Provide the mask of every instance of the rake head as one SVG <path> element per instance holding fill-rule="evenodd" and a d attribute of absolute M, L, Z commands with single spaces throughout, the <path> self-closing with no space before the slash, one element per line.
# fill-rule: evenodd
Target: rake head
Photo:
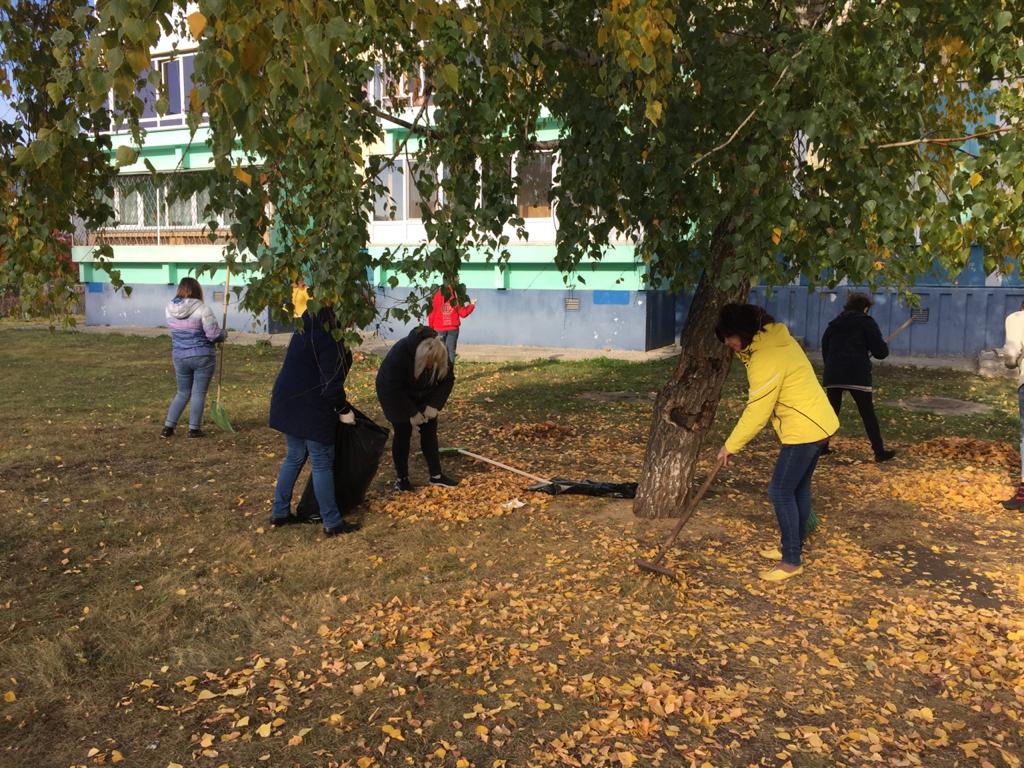
<path fill-rule="evenodd" d="M 635 563 L 640 569 L 666 576 L 679 584 L 679 577 L 675 571 L 666 567 L 660 565 L 655 562 L 644 560 L 640 558 L 636 558 Z"/>
<path fill-rule="evenodd" d="M 222 405 L 219 401 L 215 401 L 210 408 L 210 417 L 214 424 L 222 430 L 235 435 L 236 430 L 233 427 Z"/>

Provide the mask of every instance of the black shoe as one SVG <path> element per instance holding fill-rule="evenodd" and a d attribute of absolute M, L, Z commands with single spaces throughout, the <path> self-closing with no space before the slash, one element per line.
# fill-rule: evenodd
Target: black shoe
<path fill-rule="evenodd" d="M 414 490 L 414 487 L 409 479 L 410 478 L 398 478 L 394 485 L 395 490 L 402 492 L 410 492 Z"/>
<path fill-rule="evenodd" d="M 1001 502 L 1002 508 L 1009 510 L 1020 510 L 1024 509 L 1024 481 L 1018 487 L 1013 497 L 1007 500 Z"/>
<path fill-rule="evenodd" d="M 202 438 L 206 437 L 206 433 L 205 433 L 200 429 L 192 429 L 190 428 L 188 432 L 188 438 Z"/>
<path fill-rule="evenodd" d="M 435 476 L 431 474 L 430 479 L 430 483 L 432 486 L 447 487 L 456 487 L 459 483 L 459 481 L 448 476 L 443 473 Z"/>
<path fill-rule="evenodd" d="M 329 538 L 341 534 L 351 533 L 360 530 L 361 526 L 357 523 L 350 523 L 343 521 L 342 522 L 330 528 L 324 528 L 324 535 Z"/>
<path fill-rule="evenodd" d="M 884 450 L 880 452 L 875 454 L 875 462 L 883 462 L 888 461 L 894 458 L 897 453 L 893 450 Z"/>
<path fill-rule="evenodd" d="M 174 427 L 164 426 L 160 433 L 160 437 L 165 439 L 174 436 Z"/>
<path fill-rule="evenodd" d="M 272 516 L 270 519 L 270 524 L 273 528 L 303 523 L 303 520 L 292 515 L 288 515 L 287 517 L 281 518 L 276 518 Z"/>

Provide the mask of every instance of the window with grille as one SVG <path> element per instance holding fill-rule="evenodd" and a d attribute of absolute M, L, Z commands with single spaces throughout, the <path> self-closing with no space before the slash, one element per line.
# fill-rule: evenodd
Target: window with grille
<path fill-rule="evenodd" d="M 209 242 L 207 224 L 210 219 L 205 211 L 209 201 L 209 192 L 205 189 L 186 195 L 172 194 L 183 174 L 172 174 L 156 179 L 150 174 L 122 174 L 115 180 L 112 204 L 115 216 L 106 228 L 88 236 L 88 242 L 102 241 L 117 244 L 205 244 Z M 223 217 L 216 217 L 219 239 L 226 237 L 228 221 Z"/>

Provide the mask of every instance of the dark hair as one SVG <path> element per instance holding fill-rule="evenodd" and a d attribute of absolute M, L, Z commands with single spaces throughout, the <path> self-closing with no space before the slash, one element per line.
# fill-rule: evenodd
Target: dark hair
<path fill-rule="evenodd" d="M 873 301 L 869 294 L 858 292 L 848 294 L 844 307 L 844 311 L 852 311 L 863 312 L 873 306 Z"/>
<path fill-rule="evenodd" d="M 718 321 L 715 327 L 715 333 L 720 342 L 724 342 L 727 337 L 736 336 L 740 338 L 743 348 L 748 347 L 756 334 L 762 330 L 769 324 L 774 323 L 775 319 L 760 306 L 749 304 L 728 303 L 720 309 Z"/>
<path fill-rule="evenodd" d="M 195 298 L 201 301 L 204 299 L 202 287 L 196 279 L 191 277 L 184 277 L 178 284 L 176 295 L 177 298 Z"/>

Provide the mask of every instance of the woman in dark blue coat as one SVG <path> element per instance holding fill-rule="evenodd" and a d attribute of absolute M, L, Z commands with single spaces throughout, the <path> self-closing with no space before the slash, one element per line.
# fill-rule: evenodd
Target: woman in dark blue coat
<path fill-rule="evenodd" d="M 458 482 L 445 475 L 441 469 L 437 428 L 437 415 L 446 403 L 454 385 L 454 374 L 445 345 L 440 340 L 436 331 L 425 327 L 417 327 L 394 345 L 383 360 L 376 378 L 376 390 L 383 412 L 394 428 L 392 453 L 397 475 L 396 489 L 402 491 L 414 490 L 409 477 L 408 464 L 411 436 L 414 428 L 419 428 L 421 449 L 428 464 L 431 485 L 452 487 Z"/>
<path fill-rule="evenodd" d="M 333 470 L 335 451 L 335 433 L 339 421 L 344 425 L 354 425 L 355 415 L 345 396 L 344 383 L 353 359 L 342 341 L 335 341 L 332 331 L 338 328 L 333 312 L 325 307 L 314 316 L 307 311 L 302 316 L 303 330 L 292 335 L 282 367 L 274 384 L 271 398 L 269 426 L 285 434 L 287 451 L 279 472 L 270 522 L 275 527 L 304 521 L 291 513 L 291 500 L 295 482 L 308 456 L 312 458 L 312 481 L 326 536 L 332 536 L 359 528 L 343 522 L 335 497 Z"/>

